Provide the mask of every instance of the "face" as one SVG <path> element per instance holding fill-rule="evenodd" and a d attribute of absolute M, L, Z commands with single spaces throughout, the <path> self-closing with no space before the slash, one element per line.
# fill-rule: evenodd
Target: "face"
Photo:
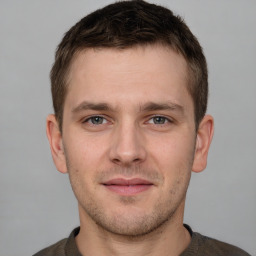
<path fill-rule="evenodd" d="M 48 135 L 52 148 L 53 157 L 58 170 L 62 172 L 68 172 L 73 190 L 79 203 L 81 222 L 93 223 L 108 231 L 117 234 L 137 236 L 151 232 L 171 220 L 183 215 L 185 195 L 189 183 L 191 171 L 195 166 L 204 165 L 198 156 L 202 143 L 195 130 L 193 101 L 187 90 L 187 64 L 183 57 L 171 50 L 161 46 L 149 46 L 123 50 L 109 49 L 94 50 L 90 49 L 79 54 L 71 67 L 69 88 L 64 107 L 63 120 L 63 134 L 59 133 L 54 117 L 48 118 Z"/>

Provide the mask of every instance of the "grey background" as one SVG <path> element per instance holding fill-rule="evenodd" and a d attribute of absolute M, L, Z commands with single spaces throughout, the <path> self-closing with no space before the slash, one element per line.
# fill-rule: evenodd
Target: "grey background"
<path fill-rule="evenodd" d="M 55 48 L 66 30 L 86 14 L 113 1 L 103 0 L 96 1 L 88 0 L 81 1 L 47 0 L 42 1 L 30 0 L 21 0 L 6 1 L 0 0 L 0 151 L 0 255 L 11 256 L 31 255 L 40 249 L 68 235 L 73 228 L 79 224 L 76 201 L 71 190 L 67 176 L 57 172 L 52 162 L 45 131 L 45 117 L 52 112 L 48 74 L 53 60 Z M 256 0 L 250 0 L 206 0 L 183 0 L 165 1 L 154 1 L 165 5 L 184 17 L 191 29 L 198 37 L 204 49 L 209 64 L 210 99 L 208 112 L 215 117 L 215 134 L 209 156 L 208 168 L 202 174 L 193 174 L 187 198 L 185 222 L 190 224 L 194 230 L 239 246 L 243 248 L 253 255 L 256 255 L 256 189 L 255 185 L 256 175 L 256 98 Z"/>

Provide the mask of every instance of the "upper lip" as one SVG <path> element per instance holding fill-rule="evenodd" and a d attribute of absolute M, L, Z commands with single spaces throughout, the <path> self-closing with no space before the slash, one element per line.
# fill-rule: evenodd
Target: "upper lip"
<path fill-rule="evenodd" d="M 122 186 L 137 185 L 153 185 L 153 183 L 147 180 L 139 178 L 126 179 L 122 178 L 115 178 L 113 179 L 112 179 L 102 183 L 104 185 L 118 185 Z"/>

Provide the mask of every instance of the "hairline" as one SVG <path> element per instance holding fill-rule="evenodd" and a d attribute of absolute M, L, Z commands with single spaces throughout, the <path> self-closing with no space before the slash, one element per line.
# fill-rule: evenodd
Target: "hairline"
<path fill-rule="evenodd" d="M 63 118 L 65 102 L 68 94 L 71 81 L 71 73 L 74 63 L 77 59 L 78 55 L 85 52 L 89 50 L 101 51 L 102 50 L 111 49 L 109 50 L 124 51 L 129 49 L 144 48 L 150 46 L 154 47 L 155 46 L 160 46 L 173 51 L 182 57 L 183 57 L 186 63 L 186 77 L 187 83 L 186 87 L 188 92 L 191 97 L 193 104 L 193 108 L 195 127 L 196 131 L 201 120 L 197 120 L 196 113 L 196 106 L 194 101 L 193 92 L 193 87 L 195 87 L 194 83 L 196 83 L 195 73 L 193 70 L 193 63 L 189 61 L 187 57 L 174 45 L 173 46 L 164 41 L 160 39 L 154 42 L 136 43 L 135 44 L 123 47 L 118 47 L 114 45 L 112 46 L 86 46 L 86 45 L 78 47 L 74 51 L 71 57 L 64 76 L 63 79 L 65 91 L 62 103 L 62 108 L 59 117 L 57 117 L 57 121 L 59 125 L 61 134 L 62 132 Z"/>

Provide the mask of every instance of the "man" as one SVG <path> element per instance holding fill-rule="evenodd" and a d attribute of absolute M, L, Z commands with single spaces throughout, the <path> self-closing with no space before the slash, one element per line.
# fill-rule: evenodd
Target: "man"
<path fill-rule="evenodd" d="M 189 226 L 183 224 L 185 198 L 192 171 L 200 172 L 206 167 L 208 151 L 213 134 L 213 117 L 206 115 L 208 87 L 206 61 L 199 43 L 182 20 L 174 15 L 168 9 L 141 1 L 126 1 L 112 4 L 85 17 L 68 31 L 57 49 L 55 61 L 51 72 L 52 94 L 55 114 L 47 117 L 47 133 L 54 162 L 60 172 L 69 174 L 71 184 L 79 205 L 80 227 L 74 230 L 69 237 L 39 252 L 36 256 L 45 255 L 161 255 L 249 255 L 237 247 L 194 233 Z"/>

